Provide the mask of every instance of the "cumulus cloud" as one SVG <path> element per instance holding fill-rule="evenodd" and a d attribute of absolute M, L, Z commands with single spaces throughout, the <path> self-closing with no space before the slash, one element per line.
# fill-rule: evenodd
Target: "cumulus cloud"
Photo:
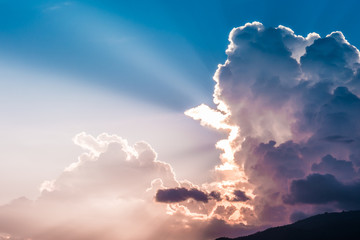
<path fill-rule="evenodd" d="M 187 226 L 199 225 L 199 220 L 187 215 L 186 208 L 183 213 L 179 211 L 171 216 L 167 214 L 167 205 L 158 204 L 154 200 L 155 193 L 161 188 L 183 189 L 195 199 L 205 201 L 218 195 L 207 194 L 195 189 L 187 190 L 179 186 L 195 186 L 185 181 L 177 181 L 172 168 L 169 164 L 157 160 L 157 155 L 150 145 L 144 142 L 138 142 L 132 146 L 124 139 L 115 135 L 102 134 L 95 138 L 85 133 L 81 133 L 74 138 L 74 142 L 82 147 L 85 151 L 76 162 L 67 167 L 59 177 L 51 181 L 47 181 L 42 185 L 41 194 L 36 200 L 29 200 L 25 198 L 20 198 L 6 205 L 0 207 L 0 230 L 7 239 L 98 239 L 181 239 L 185 236 L 191 239 L 201 238 L 202 233 L 193 228 Z M 202 239 L 214 238 L 217 236 L 207 236 Z"/>
<path fill-rule="evenodd" d="M 78 161 L 71 164 L 55 179 L 44 182 L 41 186 L 41 194 L 37 199 L 32 200 L 22 197 L 0 207 L 0 237 L 7 239 L 29 240 L 68 239 L 131 239 L 135 240 L 142 239 L 214 239 L 223 235 L 225 229 L 230 236 L 235 236 L 240 233 L 251 233 L 261 228 L 237 223 L 229 225 L 221 211 L 222 193 L 207 185 L 200 187 L 186 180 L 180 181 L 176 179 L 173 169 L 170 165 L 157 159 L 157 154 L 147 142 L 138 142 L 131 146 L 125 139 L 115 135 L 101 134 L 97 138 L 83 132 L 74 137 L 74 142 L 85 150 L 79 157 Z M 229 208 L 223 211 L 232 212 Z"/>
<path fill-rule="evenodd" d="M 222 164 L 215 169 L 218 177 L 217 181 L 225 184 L 221 185 L 228 195 L 239 185 L 249 198 L 246 208 L 234 205 L 229 219 L 237 218 L 252 224 L 276 224 L 308 216 L 326 208 L 335 211 L 356 206 L 357 196 L 349 193 L 357 188 L 359 176 L 357 169 L 360 165 L 360 85 L 360 57 L 358 49 L 349 43 L 341 32 L 337 31 L 323 37 L 315 33 L 311 33 L 304 37 L 297 35 L 288 27 L 266 27 L 257 21 L 231 30 L 229 37 L 229 45 L 226 51 L 227 59 L 225 63 L 219 65 L 214 77 L 216 84 L 214 91 L 214 102 L 218 108 L 212 109 L 203 105 L 186 112 L 190 116 L 205 123 L 209 123 L 204 110 L 218 116 L 218 124 L 207 124 L 217 129 L 236 129 L 226 140 L 228 145 L 217 144 L 219 148 L 232 154 L 222 159 Z M 217 209 L 226 215 L 225 206 Z"/>

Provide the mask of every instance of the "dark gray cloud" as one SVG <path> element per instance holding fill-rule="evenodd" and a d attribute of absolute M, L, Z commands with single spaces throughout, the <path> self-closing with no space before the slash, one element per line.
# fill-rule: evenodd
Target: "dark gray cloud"
<path fill-rule="evenodd" d="M 189 189 L 183 188 L 172 188 L 170 189 L 159 189 L 156 194 L 155 198 L 157 202 L 173 203 L 177 202 L 181 202 L 191 198 L 197 201 L 199 201 L 207 203 L 209 199 L 209 198 L 208 194 L 194 188 L 187 190 Z"/>
<path fill-rule="evenodd" d="M 221 201 L 222 200 L 221 193 L 216 191 L 212 191 L 211 193 L 210 191 L 209 197 L 217 201 Z"/>
<path fill-rule="evenodd" d="M 221 201 L 221 195 L 219 192 L 213 191 L 209 193 L 193 188 L 189 189 L 182 187 L 176 187 L 178 188 L 160 189 L 158 190 L 156 194 L 155 199 L 157 202 L 172 203 L 181 202 L 190 199 L 190 198 L 195 200 L 201 202 L 207 203 L 209 200 L 213 199 L 217 201 Z"/>
<path fill-rule="evenodd" d="M 353 179 L 356 173 L 353 167 L 352 161 L 338 160 L 330 155 L 325 155 L 327 156 L 323 157 L 320 163 L 314 163 L 310 169 L 314 172 L 323 173 L 327 173 L 331 174 L 335 176 L 339 179 L 346 180 Z"/>
<path fill-rule="evenodd" d="M 244 202 L 248 200 L 250 200 L 250 198 L 246 195 L 244 191 L 238 190 L 236 190 L 232 193 L 234 194 L 234 198 L 233 198 L 229 201 L 240 202 Z"/>
<path fill-rule="evenodd" d="M 356 181 L 351 183 L 345 184 L 338 181 L 333 175 L 327 174 L 323 175 L 319 174 L 311 174 L 305 179 L 296 180 L 292 181 L 290 188 L 290 194 L 284 197 L 284 202 L 290 204 L 302 203 L 309 204 L 319 204 L 336 203 L 340 208 L 347 209 L 356 209 L 360 208 L 360 181 Z"/>

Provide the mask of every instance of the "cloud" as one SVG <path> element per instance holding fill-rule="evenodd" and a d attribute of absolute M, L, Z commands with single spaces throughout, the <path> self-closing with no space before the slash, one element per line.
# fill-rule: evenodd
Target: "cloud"
<path fill-rule="evenodd" d="M 217 201 L 221 201 L 222 200 L 221 193 L 216 191 L 212 191 L 211 193 L 210 191 L 209 197 Z"/>
<path fill-rule="evenodd" d="M 107 195 L 114 198 L 127 198 L 130 193 L 130 197 L 141 197 L 142 192 L 146 189 L 150 187 L 151 182 L 155 179 L 160 178 L 162 183 L 166 186 L 178 186 L 172 167 L 168 164 L 157 160 L 157 155 L 150 145 L 145 142 L 139 142 L 129 147 L 127 141 L 115 135 L 102 134 L 95 138 L 82 132 L 74 138 L 74 142 L 78 144 L 89 152 L 81 155 L 76 163 L 71 165 L 53 182 L 52 191 L 43 191 L 41 198 L 52 198 L 53 196 L 67 198 L 85 198 L 87 197 Z"/>
<path fill-rule="evenodd" d="M 311 174 L 305 179 L 296 180 L 292 181 L 290 189 L 290 194 L 284 198 L 284 202 L 292 204 L 298 203 L 313 204 L 324 204 L 334 202 L 341 208 L 348 210 L 352 210 L 360 208 L 360 183 L 359 181 L 347 184 L 342 183 L 337 180 L 333 175 L 328 174 L 324 175 L 320 174 Z"/>
<path fill-rule="evenodd" d="M 79 158 L 77 162 L 72 164 L 57 178 L 44 184 L 41 194 L 35 201 L 22 198 L 0 207 L 0 232 L 6 233 L 14 239 L 20 238 L 41 240 L 46 239 L 156 239 L 166 235 L 173 239 L 177 239 L 178 231 L 186 226 L 180 225 L 170 231 L 166 230 L 157 233 L 157 238 L 148 238 L 167 222 L 176 221 L 180 218 L 186 219 L 188 217 L 180 215 L 175 217 L 170 221 L 166 211 L 166 206 L 155 203 L 153 197 L 158 188 L 165 187 L 178 187 L 180 183 L 176 180 L 172 167 L 168 164 L 157 160 L 157 155 L 150 145 L 144 142 L 138 142 L 131 147 L 126 140 L 115 135 L 102 134 L 95 138 L 85 133 L 81 133 L 74 138 L 74 142 L 81 146 L 85 151 Z M 192 230 L 185 235 L 191 238 L 196 233 Z"/>
<path fill-rule="evenodd" d="M 323 38 L 316 39 L 313 44 L 307 47 L 306 52 L 301 58 L 301 66 L 305 74 L 312 78 L 312 81 L 328 81 L 338 85 L 345 84 L 352 79 L 359 60 L 359 54 L 358 50 L 347 42 L 344 36 L 340 31 L 335 31 Z"/>
<path fill-rule="evenodd" d="M 231 237 L 240 232 L 252 233 L 259 228 L 240 224 L 229 224 L 219 210 L 214 211 L 223 200 L 221 192 L 212 190 L 210 186 L 199 187 L 186 180 L 180 181 L 176 179 L 173 169 L 170 165 L 157 159 L 157 154 L 148 143 L 142 141 L 131 145 L 124 139 L 118 136 L 104 133 L 96 137 L 82 132 L 73 138 L 74 142 L 84 149 L 77 162 L 72 163 L 55 179 L 42 183 L 40 196 L 34 200 L 30 200 L 24 197 L 20 198 L 0 207 L 0 233 L 4 233 L 4 239 L 34 239 L 38 240 L 57 239 L 134 239 L 168 239 L 179 240 L 184 238 L 191 239 L 214 239 L 224 235 L 223 229 L 228 229 Z"/>
<path fill-rule="evenodd" d="M 249 196 L 247 210 L 241 210 L 241 206 L 234 206 L 236 210 L 228 219 L 238 218 L 252 224 L 276 224 L 288 222 L 290 218 L 295 219 L 293 212 L 301 212 L 309 216 L 324 208 L 334 211 L 356 206 L 357 196 L 351 195 L 349 189 L 356 189 L 359 174 L 355 169 L 360 166 L 360 97 L 360 57 L 358 49 L 349 43 L 341 32 L 333 32 L 324 37 L 312 32 L 305 37 L 297 35 L 290 29 L 284 26 L 274 27 L 266 27 L 257 21 L 233 29 L 229 36 L 229 45 L 226 51 L 227 59 L 224 64 L 220 64 L 215 74 L 214 102 L 217 106 L 214 110 L 204 104 L 185 113 L 204 124 L 209 123 L 206 112 L 210 112 L 220 120 L 215 124 L 206 124 L 217 129 L 238 129 L 229 134 L 227 139 L 219 141 L 218 147 L 229 154 L 223 155 L 222 162 L 215 170 L 218 182 L 228 183 L 220 186 L 226 189 L 226 195 L 230 197 L 236 185 Z M 305 187 L 301 187 L 319 180 L 324 188 L 314 186 L 306 191 Z M 341 190 L 339 195 L 328 186 Z M 225 208 L 217 208 L 226 214 Z M 289 196 L 294 197 L 291 202 Z"/>
<path fill-rule="evenodd" d="M 330 155 L 326 155 L 326 156 L 322 158 L 320 163 L 314 163 L 311 168 L 312 172 L 324 173 L 328 173 L 333 175 L 340 179 L 344 180 L 353 179 L 356 175 L 356 173 L 353 167 L 352 161 L 338 160 Z"/>
<path fill-rule="evenodd" d="M 244 191 L 238 190 L 236 190 L 232 193 L 234 194 L 234 198 L 231 199 L 229 198 L 230 201 L 239 202 L 244 202 L 248 200 L 249 200 L 251 199 L 247 196 L 246 195 Z"/>
<path fill-rule="evenodd" d="M 155 197 L 157 202 L 163 202 L 167 203 L 180 202 L 184 201 L 190 198 L 195 199 L 193 200 L 200 201 L 206 203 L 208 202 L 209 198 L 208 194 L 194 188 L 193 188 L 189 190 L 185 188 L 174 188 L 172 189 L 159 189 L 157 192 Z"/>
<path fill-rule="evenodd" d="M 163 189 L 159 189 L 156 194 L 155 198 L 157 202 L 170 203 L 175 203 L 184 201 L 190 199 L 190 198 L 196 201 L 207 203 L 208 201 L 213 199 L 217 201 L 221 201 L 222 199 L 221 194 L 220 192 L 212 191 L 209 193 L 199 190 L 195 188 L 188 189 L 183 187 L 179 187 L 177 188 Z"/>

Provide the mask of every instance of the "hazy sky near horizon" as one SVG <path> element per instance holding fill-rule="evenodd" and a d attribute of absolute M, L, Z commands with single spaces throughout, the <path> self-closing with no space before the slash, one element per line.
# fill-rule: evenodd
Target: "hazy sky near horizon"
<path fill-rule="evenodd" d="M 40 195 L 40 191 L 53 191 L 58 186 L 68 185 L 75 177 L 66 173 L 70 169 L 77 169 L 87 159 L 83 152 L 89 151 L 89 159 L 107 159 L 115 154 L 104 149 L 114 142 L 121 144 L 122 148 L 129 158 L 140 158 L 139 166 L 144 167 L 140 156 L 143 151 L 150 155 L 151 167 L 163 181 L 151 181 L 143 187 L 153 194 L 143 198 L 151 199 L 156 192 L 151 192 L 162 187 L 181 187 L 185 198 L 201 199 L 201 193 L 185 190 L 200 186 L 205 192 L 206 203 L 217 200 L 215 182 L 224 178 L 215 171 L 214 166 L 233 167 L 235 163 L 247 167 L 246 161 L 240 164 L 237 156 L 229 162 L 225 161 L 227 143 L 216 149 L 215 145 L 237 126 L 250 138 L 260 137 L 245 146 L 241 157 L 253 155 L 259 165 L 263 164 L 259 152 L 273 151 L 274 155 L 293 150 L 297 156 L 309 154 L 299 150 L 311 145 L 308 135 L 339 143 L 358 141 L 358 135 L 349 137 L 346 131 L 326 136 L 328 129 L 313 129 L 304 127 L 313 124 L 302 118 L 296 119 L 276 110 L 265 113 L 264 103 L 256 102 L 253 107 L 254 114 L 264 113 L 264 122 L 253 120 L 254 127 L 241 117 L 247 110 L 237 102 L 253 104 L 247 94 L 242 98 L 234 96 L 230 90 L 218 98 L 226 102 L 234 116 L 220 128 L 201 115 L 201 111 L 211 114 L 211 110 L 198 108 L 191 112 L 183 113 L 203 103 L 216 110 L 213 96 L 215 83 L 212 78 L 218 70 L 220 82 L 227 78 L 227 69 L 240 80 L 244 76 L 252 77 L 256 64 L 243 66 L 237 55 L 242 42 L 232 49 L 229 45 L 229 35 L 232 29 L 254 21 L 262 22 L 265 29 L 282 25 L 305 37 L 314 32 L 324 39 L 334 38 L 341 45 L 339 54 L 334 57 L 341 60 L 322 65 L 317 70 L 309 67 L 308 63 L 319 59 L 309 53 L 303 63 L 299 60 L 273 67 L 280 71 L 279 89 L 288 89 L 296 98 L 287 100 L 281 95 L 275 104 L 283 104 L 293 109 L 307 108 L 309 104 L 303 98 L 317 95 L 307 89 L 281 83 L 281 78 L 300 79 L 295 64 L 310 79 L 324 79 L 324 73 L 314 76 L 321 69 L 337 72 L 331 66 L 346 62 L 344 69 L 353 69 L 355 79 L 357 66 L 347 52 L 356 52 L 351 46 L 360 47 L 360 34 L 357 21 L 360 1 L 247 1 L 243 0 L 177 1 L 52 1 L 48 0 L 18 1 L 0 0 L 0 128 L 2 135 L 0 142 L 0 205 L 23 196 L 35 201 Z M 357 162 L 351 156 L 357 156 L 352 147 L 343 151 L 340 147 L 338 152 L 313 154 L 304 169 L 294 163 L 291 176 L 305 182 L 289 182 L 292 191 L 274 190 L 272 185 L 256 191 L 261 197 L 265 190 L 274 194 L 282 194 L 284 202 L 292 206 L 285 210 L 254 201 L 253 206 L 259 206 L 264 216 L 275 210 L 293 216 L 304 216 L 320 210 L 301 209 L 297 212 L 294 206 L 299 203 L 313 203 L 314 199 L 304 199 L 299 194 L 301 187 L 324 176 L 323 181 L 350 189 L 350 179 L 343 179 L 343 174 L 336 175 L 327 164 L 345 164 L 344 169 L 357 176 L 357 167 L 351 168 L 342 160 Z M 333 87 L 329 96 L 317 89 L 330 102 L 330 96 L 348 96 L 343 86 L 358 97 L 357 87 L 348 82 L 342 83 L 337 79 L 331 79 Z M 244 202 L 253 198 L 247 185 L 243 183 L 240 193 L 235 190 L 232 200 L 227 191 L 221 192 L 229 202 Z M 315 34 L 294 47 L 283 39 L 288 51 L 303 50 L 318 38 Z M 249 47 L 249 51 L 240 52 L 243 57 L 255 56 L 250 62 L 262 54 L 273 54 L 269 59 L 279 57 L 271 52 L 260 53 Z M 255 24 L 249 28 L 257 29 L 259 46 L 272 37 L 262 35 L 263 28 Z M 221 88 L 235 89 L 248 87 L 239 80 L 239 85 L 225 81 Z M 332 31 L 341 31 L 351 47 L 336 35 L 327 37 Z M 145 141 L 152 146 L 142 145 L 134 150 L 125 150 L 139 141 Z M 303 124 L 281 128 L 289 120 Z M 267 169 L 255 173 L 248 170 L 249 178 L 254 178 L 253 174 L 267 174 Z M 218 67 L 230 58 L 235 66 Z M 173 216 L 184 210 L 180 205 L 172 210 Z M 158 206 L 148 219 L 158 211 L 172 211 Z M 283 49 L 279 48 L 276 53 L 281 57 L 287 56 Z M 167 202 L 176 201 L 166 194 L 162 201 Z M 278 123 L 272 123 L 273 114 L 280 118 Z M 190 117 L 212 127 L 204 127 Z M 298 169 L 303 170 L 304 175 L 293 173 Z M 263 91 L 262 86 L 254 84 L 259 92 Z M 233 210 L 224 208 L 223 216 Z M 345 70 L 341 78 L 350 78 Z M 272 95 L 263 101 L 275 101 Z M 39 200 L 52 198 L 42 194 Z M 132 215 L 127 212 L 132 220 L 141 214 Z M 269 127 L 270 134 L 259 125 Z M 199 207 L 189 203 L 188 209 Z M 292 101 L 299 101 L 303 103 L 295 106 Z M 266 74 L 274 72 L 263 67 Z M 104 209 L 100 208 L 96 214 L 101 215 Z M 190 220 L 203 217 L 200 213 Z M 311 175 L 310 170 L 323 175 Z M 335 181 L 325 173 L 335 175 Z M 226 224 L 220 232 L 229 230 Z M 101 222 L 101 226 L 108 226 L 107 222 Z M 152 206 L 144 203 L 146 210 Z M 289 34 L 286 29 L 276 28 Z M 261 224 L 270 224 L 268 219 Z M 107 207 L 114 203 L 105 202 Z M 251 146 L 258 146 L 256 152 Z M 4 217 L 0 213 L 0 223 Z M 124 143 L 120 137 L 129 141 Z M 291 145 L 289 139 L 297 144 Z M 332 208 L 324 205 L 322 209 Z M 156 159 L 166 163 L 157 163 Z M 109 239 L 120 233 L 114 233 Z M 223 149 L 225 153 L 219 157 Z M 131 208 L 133 203 L 127 202 Z"/>
<path fill-rule="evenodd" d="M 58 174 L 64 166 L 73 161 L 80 152 L 71 142 L 71 138 L 80 131 L 86 131 L 96 135 L 105 131 L 118 134 L 134 141 L 144 139 L 155 145 L 162 158 L 175 158 L 170 152 L 179 152 L 192 151 L 191 147 L 182 147 L 180 142 L 169 143 L 170 134 L 162 137 L 167 131 L 157 134 L 151 132 L 135 134 L 140 125 L 151 124 L 153 129 L 155 120 L 142 121 L 145 109 L 156 108 L 160 112 L 182 115 L 183 111 L 201 103 L 211 104 L 211 96 L 214 83 L 211 79 L 218 65 L 225 61 L 228 35 L 231 29 L 247 22 L 259 21 L 268 26 L 284 25 L 291 28 L 298 34 L 305 35 L 310 32 L 316 32 L 323 36 L 335 30 L 341 30 L 352 44 L 360 46 L 360 34 L 355 23 L 359 3 L 355 1 L 257 1 L 157 1 L 52 1 L 46 0 L 24 1 L 4 1 L 0 2 L 0 28 L 1 110 L 2 114 L 1 125 L 3 135 L 1 157 L 1 184 L 4 190 L 0 198 L 1 203 L 25 192 L 32 196 L 36 194 L 33 189 L 45 178 Z M 183 115 L 177 119 L 187 126 L 175 124 L 170 131 L 190 132 L 194 131 L 205 135 L 207 143 L 197 148 L 207 149 L 217 141 L 218 134 L 203 129 Z M 199 168 L 209 167 L 206 159 L 211 158 L 211 165 L 216 161 L 217 156 L 202 155 L 200 160 L 191 159 L 199 163 Z M 127 118 L 140 120 L 132 126 L 125 124 L 133 121 Z M 179 176 L 190 177 L 182 169 Z M 184 137 L 191 140 L 193 134 Z M 157 137 L 163 141 L 157 144 Z M 22 174 L 12 174 L 19 170 Z M 132 104 L 138 105 L 130 110 Z M 168 146 L 162 146 L 165 140 Z M 45 145 L 47 154 L 43 154 Z"/>

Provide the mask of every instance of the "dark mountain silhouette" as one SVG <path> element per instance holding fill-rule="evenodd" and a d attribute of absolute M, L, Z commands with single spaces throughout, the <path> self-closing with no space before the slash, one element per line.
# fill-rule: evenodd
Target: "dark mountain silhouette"
<path fill-rule="evenodd" d="M 348 211 L 350 212 L 332 213 L 326 213 L 310 217 L 296 222 L 292 224 L 272 228 L 247 236 L 235 238 L 231 240 L 360 240 L 360 211 Z M 219 238 L 216 240 L 229 240 L 232 238 Z"/>

